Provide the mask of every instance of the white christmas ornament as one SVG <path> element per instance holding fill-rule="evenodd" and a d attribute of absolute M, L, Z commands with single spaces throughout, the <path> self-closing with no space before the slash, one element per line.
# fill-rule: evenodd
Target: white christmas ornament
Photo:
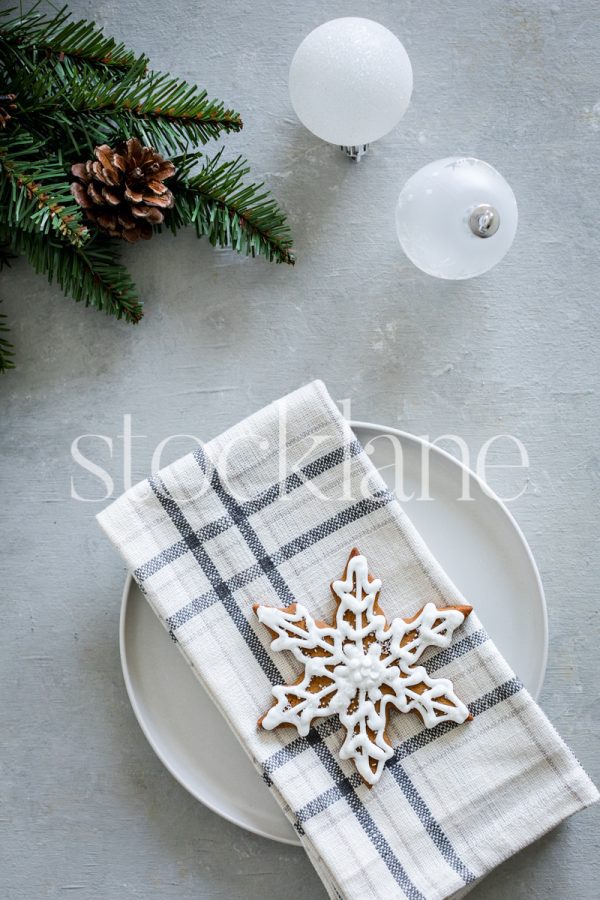
<path fill-rule="evenodd" d="M 303 677 L 295 684 L 274 686 L 272 692 L 276 702 L 258 722 L 267 730 L 286 724 L 296 726 L 300 735 L 307 735 L 314 719 L 337 713 L 347 733 L 339 757 L 352 760 L 366 784 L 373 785 L 380 779 L 386 760 L 394 754 L 386 735 L 388 707 L 403 712 L 417 711 L 428 729 L 444 721 L 461 723 L 472 717 L 468 709 L 456 695 L 450 679 L 430 677 L 424 666 L 415 665 L 427 647 L 448 648 L 455 630 L 471 612 L 471 606 L 437 607 L 430 602 L 412 619 L 395 618 L 389 625 L 378 603 L 381 581 L 369 575 L 367 559 L 356 550 L 352 550 L 343 578 L 330 585 L 337 602 L 334 625 L 314 620 L 306 608 L 299 603 L 283 609 L 256 604 L 254 609 L 259 619 L 275 636 L 271 646 L 274 651 L 288 650 L 304 665 Z"/>
<path fill-rule="evenodd" d="M 313 30 L 301 43 L 292 60 L 289 76 L 290 99 L 298 118 L 312 132 L 325 141 L 342 146 L 355 158 L 359 158 L 367 145 L 388 133 L 403 116 L 409 104 L 413 81 L 411 64 L 403 45 L 391 31 L 374 21 L 356 17 L 344 17 L 327 22 Z"/>
<path fill-rule="evenodd" d="M 401 191 L 396 208 L 396 228 L 399 241 L 408 258 L 419 268 L 435 277 L 452 280 L 467 279 L 488 271 L 504 257 L 512 243 L 517 229 L 518 211 L 514 193 L 500 173 L 489 164 L 474 158 L 449 157 L 426 165 L 409 178 Z"/>

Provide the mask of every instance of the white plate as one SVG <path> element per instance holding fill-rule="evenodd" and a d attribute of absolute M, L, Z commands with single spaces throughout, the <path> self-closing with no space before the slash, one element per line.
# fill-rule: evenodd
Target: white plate
<path fill-rule="evenodd" d="M 477 477 L 447 453 L 404 432 L 364 423 L 354 423 L 353 428 L 364 447 L 372 441 L 372 460 L 395 490 L 393 466 L 392 441 L 376 439 L 383 434 L 396 436 L 402 449 L 404 496 L 421 494 L 423 448 L 429 449 L 431 502 L 415 499 L 402 504 L 443 567 L 470 602 L 497 645 L 533 695 L 538 696 L 543 681 L 547 651 L 547 616 L 542 584 L 527 542 L 508 510 Z M 138 722 L 157 755 L 177 780 L 195 797 L 227 819 L 255 833 L 286 843 L 297 844 L 299 840 L 223 719 L 149 607 L 130 575 L 124 587 L 120 626 L 121 661 L 128 694 Z M 459 501 L 465 477 L 468 481 L 472 502 Z M 210 750 L 216 737 L 220 747 L 218 755 Z"/>

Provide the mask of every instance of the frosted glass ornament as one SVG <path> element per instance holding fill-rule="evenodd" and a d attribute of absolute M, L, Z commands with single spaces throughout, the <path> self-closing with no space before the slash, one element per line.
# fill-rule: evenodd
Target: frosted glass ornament
<path fill-rule="evenodd" d="M 313 30 L 301 43 L 292 60 L 289 76 L 290 99 L 298 118 L 310 131 L 325 141 L 347 148 L 356 148 L 377 140 L 389 132 L 403 116 L 409 104 L 413 83 L 411 63 L 402 44 L 394 34 L 382 25 L 368 19 L 353 17 L 344 17 L 327 22 Z"/>
<path fill-rule="evenodd" d="M 517 229 L 518 213 L 516 200 L 511 188 L 499 172 L 490 165 L 475 158 L 448 157 L 426 165 L 409 178 L 401 191 L 396 208 L 396 225 L 399 242 L 408 257 L 418 268 L 435 277 L 452 280 L 467 279 L 484 273 L 500 262 L 512 244 Z"/>

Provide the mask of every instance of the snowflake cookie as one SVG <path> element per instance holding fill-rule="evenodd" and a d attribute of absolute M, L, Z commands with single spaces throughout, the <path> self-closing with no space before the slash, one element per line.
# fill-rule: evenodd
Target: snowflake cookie
<path fill-rule="evenodd" d="M 303 664 L 304 672 L 295 684 L 273 686 L 274 704 L 258 721 L 267 731 L 282 725 L 294 725 L 302 736 L 307 735 L 314 719 L 337 714 L 347 733 L 339 754 L 342 759 L 352 759 L 363 780 L 371 787 L 379 780 L 386 760 L 394 753 L 385 731 L 391 707 L 403 712 L 417 711 L 428 729 L 445 720 L 460 724 L 472 717 L 467 708 L 454 692 L 451 681 L 445 678 L 432 678 L 424 667 L 416 664 L 427 647 L 448 648 L 455 629 L 463 623 L 473 608 L 466 605 L 439 608 L 429 602 L 414 616 L 408 619 L 394 618 L 389 625 L 378 603 L 382 582 L 369 574 L 367 559 L 353 548 L 341 579 L 333 582 L 331 587 L 337 606 L 333 625 L 314 620 L 306 608 L 298 603 L 283 609 L 255 604 L 253 608 L 259 620 L 274 636 L 271 646 L 274 651 L 288 650 Z"/>

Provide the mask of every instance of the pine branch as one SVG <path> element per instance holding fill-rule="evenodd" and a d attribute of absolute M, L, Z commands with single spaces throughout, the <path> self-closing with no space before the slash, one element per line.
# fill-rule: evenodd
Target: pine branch
<path fill-rule="evenodd" d="M 83 223 L 80 209 L 72 197 L 67 179 L 67 168 L 59 157 L 44 157 L 42 150 L 30 134 L 18 129 L 5 138 L 0 145 L 0 205 L 3 219 L 7 224 L 24 229 L 36 230 L 46 234 L 54 230 L 76 246 L 82 245 L 89 237 L 89 230 Z"/>
<path fill-rule="evenodd" d="M 50 283 L 56 282 L 67 295 L 79 302 L 136 325 L 144 314 L 135 285 L 128 272 L 118 259 L 118 251 L 114 242 L 97 236 L 86 247 L 76 247 L 52 237 L 20 231 L 10 235 L 12 249 L 26 255 L 36 271 L 45 273 Z"/>
<path fill-rule="evenodd" d="M 68 107 L 56 110 L 55 114 L 64 121 L 75 118 L 96 143 L 107 141 L 116 134 L 138 137 L 143 143 L 154 146 L 166 153 L 185 151 L 190 144 L 204 144 L 224 133 L 241 131 L 242 122 L 238 113 L 226 107 L 221 101 L 209 99 L 207 92 L 166 74 L 152 73 L 142 79 L 125 78 L 119 85 L 92 80 L 76 79 L 71 86 Z"/>
<path fill-rule="evenodd" d="M 15 367 L 14 358 L 14 350 L 12 345 L 5 336 L 10 330 L 6 324 L 6 315 L 0 312 L 0 375 Z"/>
<path fill-rule="evenodd" d="M 191 145 L 206 143 L 224 133 L 239 132 L 243 126 L 239 114 L 219 101 L 209 98 L 206 92 L 184 81 L 154 72 L 141 78 L 133 72 L 118 81 L 99 76 L 97 72 L 84 65 L 75 75 L 63 76 L 52 62 L 46 61 L 32 73 L 14 69 L 9 88 L 18 96 L 19 120 L 41 140 L 56 148 L 71 145 L 78 156 L 102 143 L 110 143 L 118 137 L 137 137 L 144 143 L 155 147 L 168 155 L 184 151 Z"/>
<path fill-rule="evenodd" d="M 293 265 L 292 237 L 284 214 L 261 183 L 243 184 L 249 170 L 241 159 L 223 163 L 220 153 L 207 161 L 193 147 L 242 128 L 240 115 L 195 86 L 166 74 L 147 72 L 147 57 L 137 56 L 91 23 L 73 20 L 65 7 L 55 14 L 45 15 L 37 2 L 24 16 L 16 9 L 0 11 L 0 91 L 12 104 L 2 111 L 0 134 L 0 266 L 8 260 L 6 249 L 25 254 L 36 269 L 78 301 L 135 324 L 144 313 L 133 280 L 119 261 L 117 243 L 98 231 L 97 225 L 87 226 L 70 191 L 69 164 L 90 157 L 96 145 L 107 143 L 111 146 L 130 136 L 170 157 L 177 153 L 187 154 L 174 161 L 179 174 L 169 185 L 175 196 L 175 207 L 167 211 L 165 223 L 173 230 L 193 223 L 199 236 L 206 235 L 212 244 L 232 247 L 239 252 Z M 4 317 L 0 313 L 0 371 L 13 366 L 12 353 Z"/>
<path fill-rule="evenodd" d="M 70 161 L 78 161 L 98 144 L 105 142 L 105 135 L 113 131 L 112 123 L 104 119 L 102 111 L 98 111 L 90 117 L 90 129 L 87 119 L 71 107 L 72 85 L 86 84 L 91 92 L 96 84 L 103 91 L 111 82 L 83 62 L 78 73 L 65 73 L 64 67 L 52 60 L 44 59 L 31 71 L 11 65 L 7 82 L 16 97 L 17 110 L 13 115 L 23 128 L 32 135 L 40 148 L 41 154 L 63 152 Z M 0 68 L 0 83 L 2 83 L 2 73 Z"/>
<path fill-rule="evenodd" d="M 174 231 L 188 224 L 194 224 L 199 237 L 207 235 L 211 244 L 234 248 L 237 252 L 253 256 L 262 255 L 270 261 L 294 265 L 295 259 L 292 249 L 292 236 L 284 214 L 267 191 L 262 190 L 264 184 L 244 184 L 243 180 L 249 171 L 247 164 L 240 158 L 227 162 L 221 162 L 222 150 L 211 160 L 207 161 L 199 172 L 190 175 L 192 165 L 199 155 L 173 160 L 180 174 L 169 184 L 175 198 L 175 207 L 166 214 L 166 224 Z"/>
<path fill-rule="evenodd" d="M 26 14 L 8 18 L 12 13 L 19 12 L 15 7 L 0 14 L 9 20 L 0 23 L 0 53 L 11 54 L 22 67 L 32 70 L 45 58 L 50 58 L 57 64 L 62 64 L 67 71 L 76 69 L 81 62 L 119 73 L 132 70 L 144 71 L 148 61 L 144 55 L 139 57 L 113 38 L 107 38 L 95 24 L 84 20 L 74 21 L 66 6 L 50 17 L 37 11 L 40 5 L 39 1 Z"/>

